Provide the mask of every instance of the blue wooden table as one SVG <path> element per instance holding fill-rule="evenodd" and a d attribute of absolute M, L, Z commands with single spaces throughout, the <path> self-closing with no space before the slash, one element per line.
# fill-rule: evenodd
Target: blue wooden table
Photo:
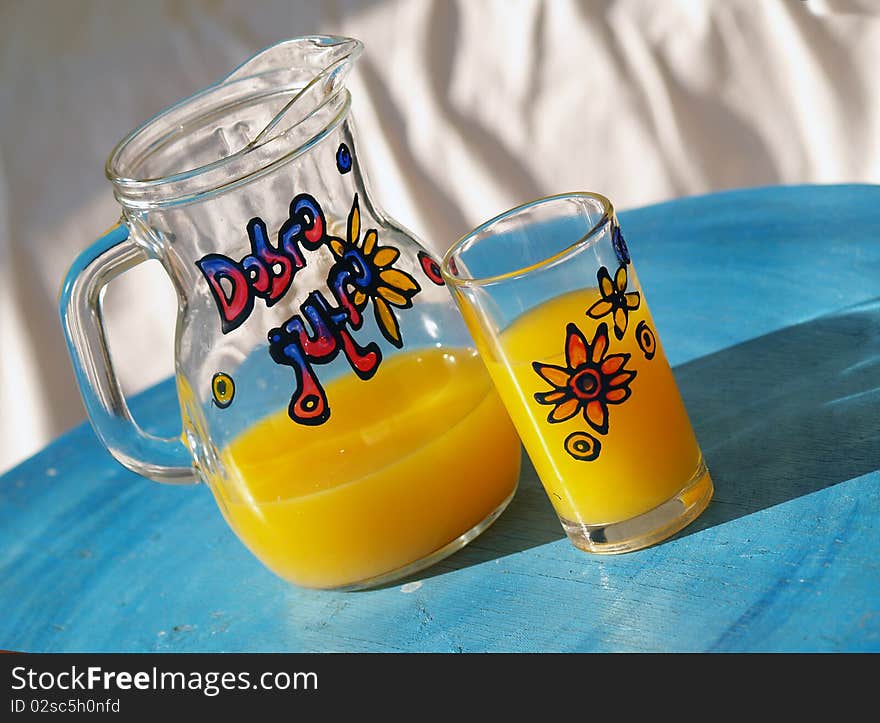
<path fill-rule="evenodd" d="M 163 487 L 126 472 L 101 448 L 88 425 L 79 426 L 0 479 L 0 648 L 33 651 L 880 651 L 880 213 L 880 185 L 754 189 L 686 199 L 622 213 L 620 218 L 655 318 L 716 483 L 716 497 L 700 520 L 663 545 L 622 556 L 600 557 L 579 552 L 566 541 L 530 466 L 526 465 L 518 495 L 499 521 L 466 549 L 406 583 L 366 592 L 330 593 L 296 589 L 269 574 L 228 531 L 206 487 Z M 166 431 L 175 389 L 166 382 L 134 399 L 133 412 L 147 426 Z"/>

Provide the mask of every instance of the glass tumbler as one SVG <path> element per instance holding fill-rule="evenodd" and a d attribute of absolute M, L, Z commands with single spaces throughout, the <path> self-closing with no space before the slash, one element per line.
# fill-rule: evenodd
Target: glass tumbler
<path fill-rule="evenodd" d="M 620 553 L 649 546 L 676 533 L 699 515 L 712 497 L 713 485 L 654 324 L 611 202 L 597 193 L 572 193 L 540 199 L 499 215 L 462 238 L 447 253 L 440 268 L 569 539 L 579 549 L 597 553 Z"/>

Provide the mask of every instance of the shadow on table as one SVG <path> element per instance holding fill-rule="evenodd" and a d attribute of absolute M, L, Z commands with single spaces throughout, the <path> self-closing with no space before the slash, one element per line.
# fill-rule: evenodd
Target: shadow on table
<path fill-rule="evenodd" d="M 880 298 L 871 302 L 781 330 L 677 367 L 676 376 L 714 479 L 716 496 L 705 513 L 679 535 L 690 534 L 880 469 Z"/>
<path fill-rule="evenodd" d="M 774 332 L 676 367 L 675 374 L 715 482 L 715 497 L 704 514 L 678 535 L 685 536 L 880 469 L 880 299 Z M 563 538 L 562 530 L 526 456 L 519 492 L 507 510 L 493 526 L 462 551 L 415 577 L 424 578 L 494 559 Z"/>

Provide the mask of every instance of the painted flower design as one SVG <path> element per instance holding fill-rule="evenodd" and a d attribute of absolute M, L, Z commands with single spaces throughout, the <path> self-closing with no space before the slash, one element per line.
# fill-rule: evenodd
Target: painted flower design
<path fill-rule="evenodd" d="M 605 266 L 600 268 L 597 275 L 601 299 L 592 305 L 587 311 L 587 315 L 595 319 L 599 319 L 611 313 L 615 336 L 618 340 L 622 339 L 627 328 L 629 312 L 638 309 L 640 304 L 640 292 L 627 292 L 627 273 L 625 264 L 618 268 L 613 281 L 608 270 Z"/>
<path fill-rule="evenodd" d="M 348 220 L 346 239 L 334 238 L 329 239 L 330 250 L 337 259 L 342 259 L 348 252 L 355 251 L 360 256 L 365 268 L 366 281 L 355 290 L 352 299 L 355 306 L 362 310 L 371 299 L 377 324 L 385 339 L 400 349 L 403 344 L 398 322 L 392 307 L 403 309 L 413 307 L 412 298 L 422 289 L 413 277 L 394 266 L 400 255 L 399 249 L 389 246 L 379 246 L 377 229 L 368 229 L 361 240 L 358 196 L 356 194 Z"/>
<path fill-rule="evenodd" d="M 549 391 L 537 393 L 533 396 L 539 404 L 554 406 L 547 419 L 551 423 L 563 422 L 581 413 L 592 428 L 601 434 L 606 434 L 608 430 L 608 406 L 624 402 L 631 394 L 630 384 L 636 376 L 636 371 L 625 369 L 630 357 L 628 353 L 608 354 L 609 346 L 608 324 L 603 322 L 598 326 L 593 341 L 589 343 L 575 324 L 568 323 L 565 352 L 566 367 L 533 362 L 534 371 L 554 388 Z"/>

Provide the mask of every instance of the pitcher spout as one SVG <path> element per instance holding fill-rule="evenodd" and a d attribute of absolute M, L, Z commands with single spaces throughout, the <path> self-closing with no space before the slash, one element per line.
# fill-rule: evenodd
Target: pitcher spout
<path fill-rule="evenodd" d="M 356 39 L 340 36 L 306 36 L 286 40 L 265 48 L 240 65 L 225 78 L 225 82 L 260 76 L 280 71 L 299 73 L 302 77 L 302 86 L 305 87 L 310 81 L 336 67 L 341 75 L 340 81 L 344 81 L 344 77 L 363 49 L 363 44 Z"/>
<path fill-rule="evenodd" d="M 251 147 L 256 147 L 290 130 L 334 98 L 344 89 L 347 76 L 354 62 L 363 50 L 363 44 L 356 39 L 338 36 L 308 36 L 283 41 L 263 50 L 241 65 L 225 79 L 226 83 L 250 79 L 258 82 L 262 79 L 270 85 L 302 88 L 281 109 L 250 143 Z"/>

